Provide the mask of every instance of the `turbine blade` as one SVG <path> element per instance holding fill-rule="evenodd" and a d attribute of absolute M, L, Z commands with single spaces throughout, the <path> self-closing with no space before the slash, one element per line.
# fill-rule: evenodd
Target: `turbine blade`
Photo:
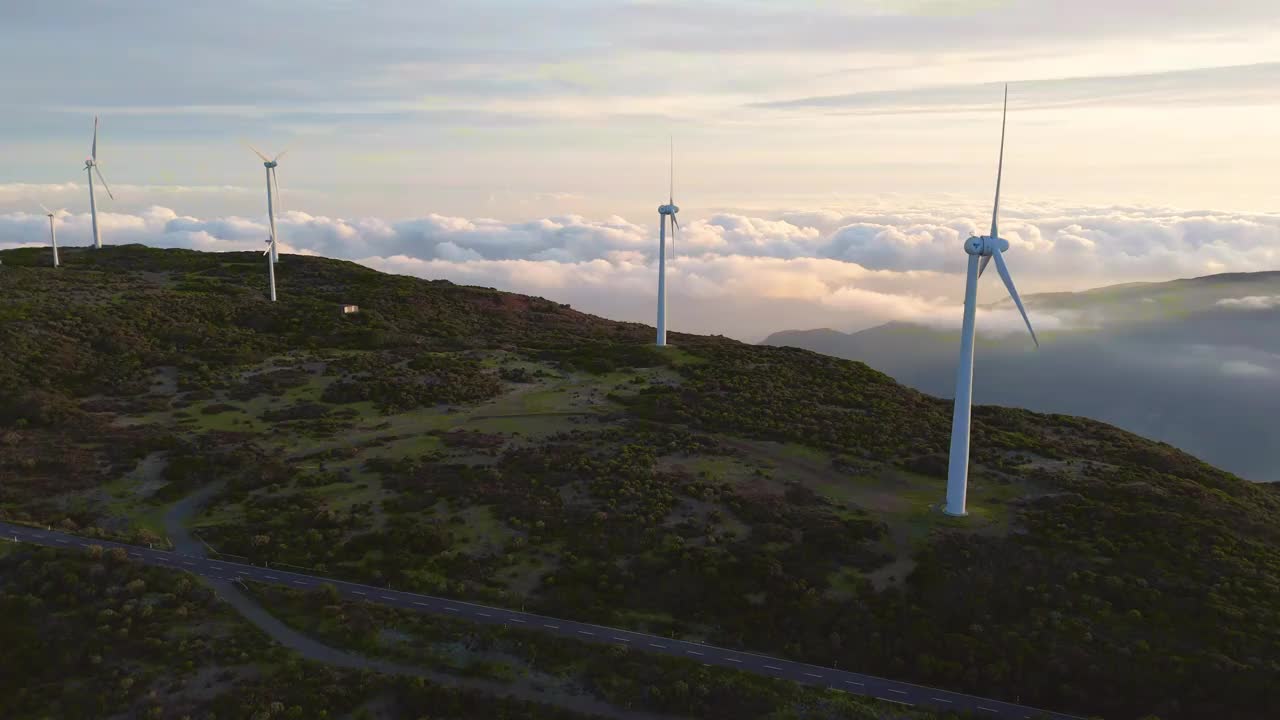
<path fill-rule="evenodd" d="M 675 214 L 671 214 L 672 226 L 671 238 L 672 242 L 672 260 L 674 261 L 677 255 L 676 250 L 676 240 L 677 230 L 679 227 Z"/>
<path fill-rule="evenodd" d="M 95 164 L 93 168 L 104 188 L 107 192 L 110 198 L 114 201 L 114 197 L 100 171 L 99 167 Z"/>
<path fill-rule="evenodd" d="M 274 208 L 276 216 L 282 214 L 282 208 L 281 195 L 278 182 L 278 168 L 273 167 L 271 170 L 274 189 Z"/>
<path fill-rule="evenodd" d="M 1038 339 L 1033 329 L 1026 311 L 1014 285 L 1000 250 L 996 248 L 993 254 L 998 272 L 1005 285 L 1021 314 L 1035 344 L 1038 349 L 1039 346 Z"/>
<path fill-rule="evenodd" d="M 979 266 L 979 278 L 985 270 L 991 259 L 991 256 L 983 256 Z"/>
<path fill-rule="evenodd" d="M 991 228 L 990 237 L 994 238 L 998 237 L 998 217 L 1000 198 L 1000 193 L 1002 176 L 1003 154 L 1005 142 L 1005 134 L 1007 119 L 1007 109 L 1008 87 L 1006 83 L 1004 94 L 1004 107 L 1002 117 L 1002 128 L 995 198 Z"/>
<path fill-rule="evenodd" d="M 245 143 L 247 147 L 253 151 L 263 162 L 270 162 L 270 159 L 266 155 L 250 144 Z"/>
<path fill-rule="evenodd" d="M 40 202 L 40 206 L 44 211 L 47 215 L 53 215 L 54 213 L 41 203 Z"/>
<path fill-rule="evenodd" d="M 273 161 L 279 161 L 289 150 L 287 149 L 283 151 L 282 151 L 276 155 L 273 159 Z"/>
<path fill-rule="evenodd" d="M 98 118 L 95 114 L 94 119 L 94 127 L 93 138 L 91 148 L 91 157 L 96 163 L 96 145 L 98 130 Z"/>

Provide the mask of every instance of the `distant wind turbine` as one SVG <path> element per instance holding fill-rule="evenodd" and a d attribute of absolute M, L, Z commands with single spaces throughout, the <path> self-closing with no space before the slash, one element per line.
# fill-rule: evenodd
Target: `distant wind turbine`
<path fill-rule="evenodd" d="M 273 158 L 269 158 L 263 153 L 250 145 L 250 149 L 254 151 L 263 162 L 266 170 L 268 217 L 269 222 L 271 247 L 269 249 L 272 263 L 278 262 L 278 256 L 276 243 L 277 237 L 275 222 L 274 203 L 279 198 L 278 178 L 276 169 L 278 165 L 278 161 L 287 151 L 282 151 Z"/>
<path fill-rule="evenodd" d="M 49 220 L 51 243 L 52 248 L 53 266 L 56 267 L 60 265 L 56 240 L 55 223 L 55 213 L 41 204 L 42 209 L 44 210 Z"/>
<path fill-rule="evenodd" d="M 112 201 L 114 198 L 98 167 L 96 159 L 96 152 L 98 125 L 98 118 L 95 114 L 94 121 L 94 131 L 90 157 L 85 160 L 85 169 L 88 176 L 88 182 L 94 247 L 100 249 L 102 245 L 96 211 L 93 176 L 95 172 Z"/>
<path fill-rule="evenodd" d="M 666 241 L 665 236 L 668 216 L 670 218 L 673 260 L 675 255 L 676 232 L 679 226 L 676 215 L 680 209 L 674 203 L 674 154 L 672 141 L 670 149 L 670 158 L 669 199 L 668 203 L 659 207 L 660 223 L 659 269 L 658 276 L 657 334 L 656 341 L 657 346 L 666 346 L 666 289 L 665 276 L 666 254 Z"/>
<path fill-rule="evenodd" d="M 1002 254 L 1009 249 L 1009 243 L 998 236 L 998 217 L 1007 113 L 1008 88 L 1006 84 L 1002 122 L 1002 131 L 993 217 L 989 235 L 969 237 L 963 248 L 969 256 L 968 262 L 960 352 L 955 396 L 946 498 L 944 512 L 949 515 L 960 516 L 966 515 L 966 501 L 970 437 L 977 281 L 993 257 L 998 273 L 1020 312 L 1038 349 L 1038 342 L 1025 309 L 1012 280 Z"/>

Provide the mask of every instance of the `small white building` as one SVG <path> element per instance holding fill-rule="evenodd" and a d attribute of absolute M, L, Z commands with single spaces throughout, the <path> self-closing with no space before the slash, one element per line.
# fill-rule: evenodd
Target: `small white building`
<path fill-rule="evenodd" d="M 359 306 L 351 304 L 341 305 L 340 308 L 341 312 L 344 316 L 347 315 L 355 314 L 359 312 Z"/>

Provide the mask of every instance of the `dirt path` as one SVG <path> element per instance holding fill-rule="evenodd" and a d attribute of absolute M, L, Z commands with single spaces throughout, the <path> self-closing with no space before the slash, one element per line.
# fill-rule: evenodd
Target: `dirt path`
<path fill-rule="evenodd" d="M 626 710 L 585 695 L 549 694 L 535 689 L 529 680 L 507 683 L 477 678 L 466 678 L 352 653 L 322 643 L 290 627 L 261 606 L 234 582 L 201 578 L 247 620 L 277 642 L 309 660 L 333 666 L 359 670 L 368 670 L 385 674 L 424 678 L 438 685 L 471 689 L 495 696 L 508 696 L 527 701 L 552 705 L 576 712 L 621 720 L 682 720 L 674 716 Z M 220 482 L 209 485 L 173 504 L 164 514 L 164 527 L 177 552 L 205 557 L 208 549 L 203 542 L 190 533 L 187 523 L 209 499 L 222 489 Z"/>

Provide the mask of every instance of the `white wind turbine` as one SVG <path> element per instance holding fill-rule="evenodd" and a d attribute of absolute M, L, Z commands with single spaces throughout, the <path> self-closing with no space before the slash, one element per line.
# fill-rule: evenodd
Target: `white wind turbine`
<path fill-rule="evenodd" d="M 956 516 L 966 515 L 966 501 L 970 435 L 977 281 L 993 257 L 999 275 L 1020 312 L 1037 348 L 1038 342 L 1022 302 L 1015 288 L 1002 254 L 1010 245 L 998 235 L 998 217 L 1008 95 L 1006 84 L 1002 125 L 1002 131 L 993 217 L 989 235 L 971 237 L 965 242 L 964 249 L 969 256 L 968 261 L 960 356 L 958 366 L 945 509 L 946 514 Z"/>
<path fill-rule="evenodd" d="M 96 153 L 98 118 L 95 114 L 94 121 L 94 131 L 90 157 L 85 160 L 85 169 L 88 176 L 88 182 L 94 247 L 98 249 L 102 247 L 96 211 L 93 176 L 96 172 L 99 179 L 102 183 L 110 198 L 115 200 L 98 167 L 96 159 Z"/>
<path fill-rule="evenodd" d="M 52 248 L 53 266 L 58 267 L 60 265 L 56 240 L 55 223 L 55 213 L 41 204 L 42 209 L 44 210 L 49 220 L 51 243 Z"/>
<path fill-rule="evenodd" d="M 270 229 L 269 250 L 272 263 L 278 262 L 278 256 L 276 243 L 277 237 L 274 212 L 274 204 L 278 199 L 279 195 L 277 170 L 278 161 L 287 151 L 282 151 L 273 158 L 269 158 L 263 153 L 252 146 L 249 146 L 259 157 L 263 162 L 266 172 L 268 215 Z"/>
<path fill-rule="evenodd" d="M 276 290 L 274 270 L 275 261 L 272 257 L 274 253 L 275 245 L 273 238 L 268 238 L 266 241 L 268 245 L 267 249 L 263 251 L 263 255 L 267 257 L 270 299 L 271 302 L 276 302 Z"/>
<path fill-rule="evenodd" d="M 656 344 L 661 347 L 667 345 L 666 338 L 666 289 L 665 276 L 666 254 L 666 243 L 665 236 L 668 216 L 671 220 L 672 254 L 674 260 L 676 232 L 679 226 L 676 215 L 680 209 L 674 203 L 674 155 L 672 142 L 670 150 L 670 176 L 669 199 L 668 203 L 659 207 L 658 211 L 660 216 L 660 234 L 657 317 L 656 325 L 657 331 Z"/>

